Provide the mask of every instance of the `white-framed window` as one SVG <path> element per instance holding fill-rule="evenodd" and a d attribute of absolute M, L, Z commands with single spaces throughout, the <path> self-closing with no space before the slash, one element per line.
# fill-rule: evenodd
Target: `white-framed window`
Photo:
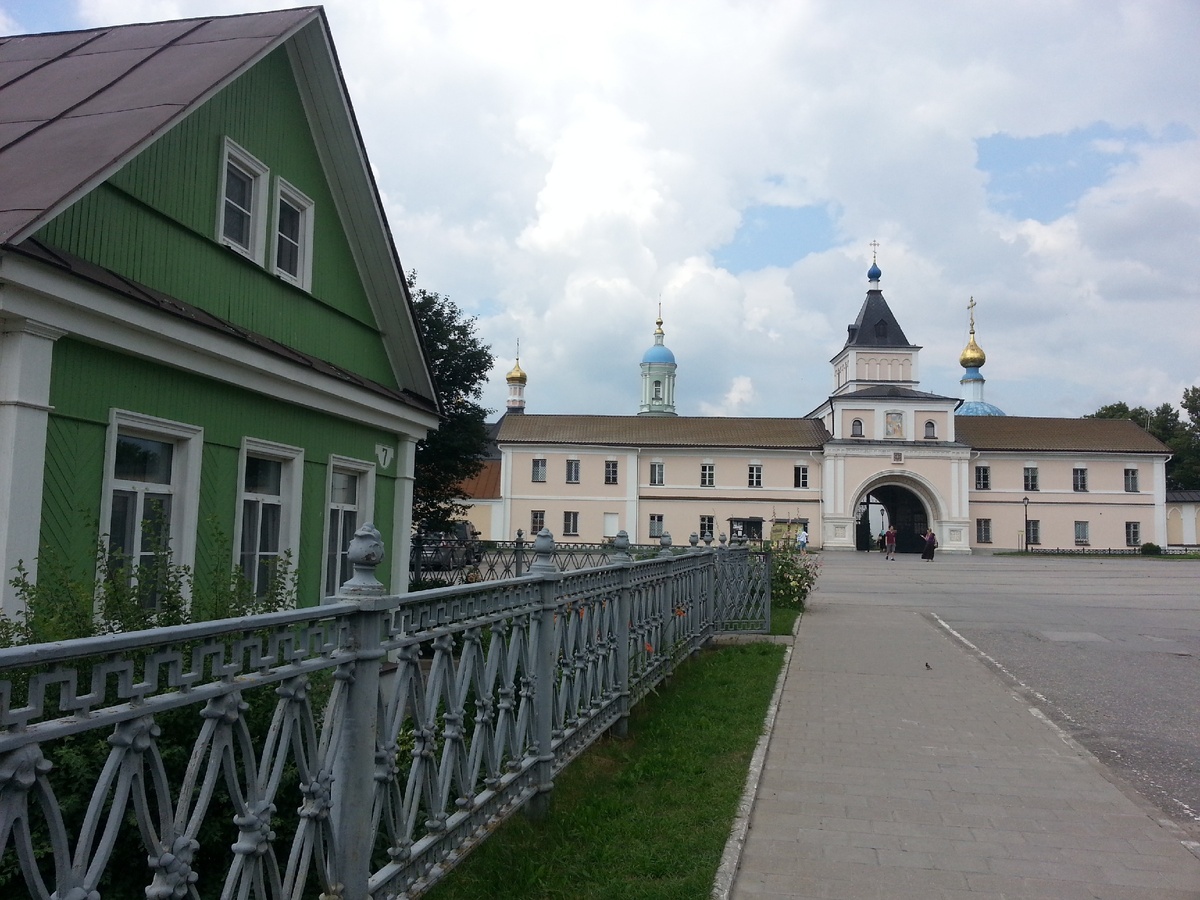
<path fill-rule="evenodd" d="M 653 383 L 653 392 L 652 396 L 654 401 L 660 401 L 663 399 L 662 390 L 662 382 L 656 379 Z"/>
<path fill-rule="evenodd" d="M 649 514 L 649 537 L 654 538 L 661 538 L 664 532 L 664 516 L 661 514 Z"/>
<path fill-rule="evenodd" d="M 269 169 L 262 163 L 230 139 L 226 138 L 222 160 L 221 195 L 217 227 L 217 238 L 222 243 L 261 265 L 263 260 L 266 233 Z"/>
<path fill-rule="evenodd" d="M 604 483 L 607 485 L 613 485 L 618 484 L 618 478 L 619 464 L 617 460 L 605 460 L 605 470 Z"/>
<path fill-rule="evenodd" d="M 546 482 L 547 464 L 546 459 L 542 458 L 536 458 L 532 460 L 532 469 L 531 478 L 533 482 Z"/>
<path fill-rule="evenodd" d="M 1030 519 L 1027 524 L 1026 539 L 1028 544 L 1033 545 L 1040 544 L 1040 520 Z"/>
<path fill-rule="evenodd" d="M 976 521 L 976 539 L 977 543 L 991 543 L 991 529 L 992 523 L 990 518 L 978 518 Z"/>
<path fill-rule="evenodd" d="M 530 534 L 535 537 L 545 526 L 545 510 L 532 510 L 530 516 Z"/>
<path fill-rule="evenodd" d="M 375 470 L 374 464 L 346 457 L 332 456 L 329 463 L 326 489 L 327 511 L 325 526 L 325 555 L 323 565 L 324 596 L 332 596 L 353 575 L 347 556 L 349 543 L 358 527 L 374 519 L 373 509 Z"/>
<path fill-rule="evenodd" d="M 1138 468 L 1124 468 L 1124 488 L 1126 492 L 1139 492 L 1139 487 Z"/>
<path fill-rule="evenodd" d="M 580 483 L 580 460 L 576 459 L 568 459 L 566 462 L 566 467 L 565 482 L 571 484 L 576 484 Z"/>
<path fill-rule="evenodd" d="M 1039 469 L 1035 466 L 1024 466 L 1024 491 L 1039 491 Z"/>
<path fill-rule="evenodd" d="M 273 251 L 275 273 L 285 280 L 307 290 L 311 287 L 314 205 L 308 197 L 282 179 L 276 179 L 275 202 L 274 246 Z"/>
<path fill-rule="evenodd" d="M 699 517 L 700 521 L 700 527 L 699 534 L 702 539 L 706 536 L 714 536 L 715 528 L 715 517 L 711 515 L 703 515 Z"/>
<path fill-rule="evenodd" d="M 1085 545 L 1089 544 L 1089 521 L 1074 521 L 1075 545 Z"/>
<path fill-rule="evenodd" d="M 794 465 L 794 488 L 809 488 L 809 477 L 808 466 L 804 465 Z"/>
<path fill-rule="evenodd" d="M 861 419 L 854 419 L 851 424 L 851 437 L 863 437 L 863 423 Z"/>
<path fill-rule="evenodd" d="M 990 473 L 990 466 L 980 465 L 975 467 L 975 490 L 991 490 Z"/>
<path fill-rule="evenodd" d="M 936 430 L 936 423 L 931 420 L 924 423 L 924 435 L 925 439 L 936 439 L 937 435 Z"/>
<path fill-rule="evenodd" d="M 664 462 L 651 462 L 649 472 L 649 483 L 653 486 L 662 486 L 665 482 Z"/>
<path fill-rule="evenodd" d="M 1080 467 L 1078 466 L 1073 468 L 1073 490 L 1076 492 L 1088 492 L 1088 471 L 1086 467 Z"/>
<path fill-rule="evenodd" d="M 579 515 L 578 511 L 564 511 L 564 522 L 563 535 L 577 536 L 579 533 Z"/>
<path fill-rule="evenodd" d="M 762 487 L 762 466 L 759 464 L 750 464 L 748 467 L 748 487 Z"/>
<path fill-rule="evenodd" d="M 711 463 L 702 463 L 700 469 L 700 487 L 713 487 L 715 483 L 715 464 Z"/>
<path fill-rule="evenodd" d="M 203 440 L 203 428 L 122 410 L 110 410 L 105 463 L 105 483 L 101 507 L 101 521 L 106 524 L 105 547 L 110 565 L 123 572 L 130 586 L 137 588 L 137 566 L 150 566 L 169 557 L 171 564 L 190 566 L 194 564 Z M 139 595 L 144 605 L 155 606 L 158 600 L 155 585 L 142 585 Z"/>
<path fill-rule="evenodd" d="M 295 556 L 299 546 L 299 535 L 303 458 L 303 449 L 244 436 L 239 461 L 239 484 L 241 488 L 241 501 L 236 515 L 235 528 L 238 538 L 236 561 L 257 596 L 264 596 L 269 591 L 281 561 L 290 551 L 294 567 L 297 563 Z"/>
<path fill-rule="evenodd" d="M 1125 523 L 1125 535 L 1126 545 L 1132 547 L 1140 547 L 1142 543 L 1140 531 L 1140 522 L 1132 521 Z"/>
<path fill-rule="evenodd" d="M 619 513 L 605 512 L 603 515 L 603 536 L 606 538 L 611 538 L 616 536 L 619 529 Z"/>

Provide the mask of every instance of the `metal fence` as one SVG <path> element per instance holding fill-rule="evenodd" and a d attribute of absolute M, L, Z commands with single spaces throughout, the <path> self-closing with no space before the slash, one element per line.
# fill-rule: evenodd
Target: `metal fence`
<path fill-rule="evenodd" d="M 769 563 L 743 546 L 704 548 L 635 561 L 618 539 L 612 565 L 562 572 L 548 531 L 535 540 L 526 575 L 387 597 L 372 574 L 383 555 L 377 532 L 366 526 L 351 544 L 355 577 L 319 607 L 0 651 L 0 895 L 89 900 L 102 896 L 365 899 L 419 896 L 518 808 L 544 814 L 556 773 L 607 730 L 623 734 L 630 708 L 723 626 L 746 626 L 751 609 L 770 597 L 760 588 Z"/>

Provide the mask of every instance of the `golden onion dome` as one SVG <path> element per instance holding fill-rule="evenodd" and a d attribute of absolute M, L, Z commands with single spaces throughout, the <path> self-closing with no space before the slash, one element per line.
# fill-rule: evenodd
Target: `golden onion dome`
<path fill-rule="evenodd" d="M 972 329 L 969 341 L 960 356 L 960 365 L 966 368 L 977 368 L 982 366 L 986 360 L 986 355 L 976 342 L 974 332 Z"/>
<path fill-rule="evenodd" d="M 507 375 L 505 380 L 509 383 L 514 383 L 527 384 L 527 375 L 521 368 L 519 364 L 519 356 L 512 370 Z"/>

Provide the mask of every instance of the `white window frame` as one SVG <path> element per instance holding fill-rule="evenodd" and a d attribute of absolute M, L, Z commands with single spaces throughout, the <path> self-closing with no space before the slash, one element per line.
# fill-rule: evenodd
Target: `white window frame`
<path fill-rule="evenodd" d="M 604 471 L 604 483 L 607 485 L 615 485 L 619 484 L 619 461 L 614 459 L 605 460 Z"/>
<path fill-rule="evenodd" d="M 649 514 L 648 533 L 648 538 L 661 538 L 665 532 L 665 518 L 663 514 Z"/>
<path fill-rule="evenodd" d="M 541 530 L 545 528 L 545 510 L 530 510 L 530 530 L 532 535 L 536 536 Z"/>
<path fill-rule="evenodd" d="M 1136 467 L 1125 467 L 1124 472 L 1124 490 L 1127 492 L 1140 492 L 1139 481 L 1139 469 Z"/>
<path fill-rule="evenodd" d="M 924 438 L 928 440 L 937 440 L 936 422 L 932 420 L 927 420 L 924 424 L 925 433 Z"/>
<path fill-rule="evenodd" d="M 1142 543 L 1141 538 L 1140 525 L 1140 521 L 1127 521 L 1125 524 L 1126 546 L 1133 547 L 1140 547 Z"/>
<path fill-rule="evenodd" d="M 1039 468 L 1035 465 L 1026 465 L 1023 470 L 1023 482 L 1025 491 L 1040 491 L 1040 479 Z"/>
<path fill-rule="evenodd" d="M 577 458 L 568 458 L 565 464 L 565 483 L 570 484 L 579 484 L 581 476 L 581 461 Z"/>
<path fill-rule="evenodd" d="M 991 530 L 992 520 L 989 518 L 976 518 L 976 543 L 992 543 Z"/>
<path fill-rule="evenodd" d="M 237 478 L 237 502 L 234 527 L 233 565 L 240 567 L 244 513 L 246 461 L 249 455 L 282 462 L 280 493 L 280 514 L 279 559 L 284 558 L 290 551 L 292 571 L 297 572 L 300 564 L 299 556 L 304 452 L 301 448 L 244 436 L 240 447 Z M 245 573 L 253 584 L 255 572 Z"/>
<path fill-rule="evenodd" d="M 355 505 L 358 527 L 374 521 L 374 507 L 376 468 L 375 463 L 335 454 L 330 456 L 326 471 L 325 498 L 325 512 L 322 537 L 322 560 L 321 583 L 324 595 L 331 595 L 328 582 L 329 576 L 330 515 L 335 507 L 332 498 L 334 472 L 353 474 L 358 480 Z M 343 547 L 339 552 L 339 560 L 345 555 L 347 547 Z M 345 506 L 339 503 L 336 508 L 343 511 Z M 333 594 L 341 587 L 340 583 L 334 587 Z"/>
<path fill-rule="evenodd" d="M 797 464 L 794 467 L 794 487 L 804 489 L 809 487 L 809 468 L 807 465 Z"/>
<path fill-rule="evenodd" d="M 579 536 L 579 511 L 564 511 L 563 532 L 563 536 Z"/>
<path fill-rule="evenodd" d="M 545 483 L 547 479 L 547 460 L 543 457 L 538 457 L 532 459 L 531 474 L 531 481 L 534 483 Z"/>
<path fill-rule="evenodd" d="M 174 447 L 172 462 L 171 489 L 172 499 L 169 529 L 169 545 L 173 564 L 194 568 L 198 522 L 201 466 L 203 453 L 203 427 L 145 415 L 137 412 L 110 408 L 105 454 L 103 490 L 101 500 L 100 520 L 103 531 L 101 537 L 106 553 L 109 546 L 113 492 L 126 484 L 115 479 L 115 470 L 117 439 L 120 434 L 172 443 Z"/>
<path fill-rule="evenodd" d="M 1031 545 L 1040 545 L 1040 520 L 1034 519 L 1030 519 L 1028 522 L 1026 536 L 1026 542 Z"/>
<path fill-rule="evenodd" d="M 982 491 L 991 490 L 990 465 L 975 465 L 975 490 Z"/>
<path fill-rule="evenodd" d="M 226 138 L 221 159 L 220 190 L 217 213 L 216 238 L 222 244 L 260 265 L 264 262 L 264 253 L 268 215 L 267 204 L 271 192 L 268 190 L 269 178 L 269 168 L 229 138 Z M 246 247 L 225 236 L 225 212 L 228 169 L 231 165 L 247 176 L 251 182 L 250 209 L 246 210 L 250 217 L 249 243 Z"/>
<path fill-rule="evenodd" d="M 706 534 L 715 538 L 715 515 L 700 515 L 700 530 L 699 535 L 702 539 Z"/>
<path fill-rule="evenodd" d="M 700 483 L 700 487 L 715 487 L 715 463 L 706 462 L 701 464 Z"/>
<path fill-rule="evenodd" d="M 761 463 L 748 463 L 747 486 L 750 488 L 762 488 L 762 471 L 763 467 Z"/>
<path fill-rule="evenodd" d="M 307 291 L 311 289 L 312 257 L 314 226 L 314 202 L 304 194 L 282 178 L 276 178 L 273 199 L 274 216 L 273 221 L 270 262 L 272 271 L 280 278 Z M 298 246 L 297 272 L 292 274 L 278 266 L 278 254 L 280 239 L 280 205 L 286 203 L 296 209 L 300 217 L 300 230 Z"/>
<path fill-rule="evenodd" d="M 1074 492 L 1088 492 L 1088 470 L 1086 466 L 1075 465 L 1072 470 L 1072 486 Z"/>
<path fill-rule="evenodd" d="M 661 461 L 654 461 L 649 464 L 649 484 L 652 486 L 663 486 L 665 483 L 665 464 Z"/>
<path fill-rule="evenodd" d="M 1079 546 L 1087 546 L 1090 542 L 1090 527 L 1088 521 L 1080 520 L 1076 520 L 1074 523 L 1075 544 Z"/>
<path fill-rule="evenodd" d="M 864 436 L 862 419 L 855 418 L 857 419 L 852 420 L 851 427 L 851 437 L 862 437 Z"/>

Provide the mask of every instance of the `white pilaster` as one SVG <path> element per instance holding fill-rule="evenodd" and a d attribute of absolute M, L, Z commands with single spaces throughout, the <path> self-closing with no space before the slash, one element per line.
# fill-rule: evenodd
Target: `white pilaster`
<path fill-rule="evenodd" d="M 411 549 L 412 526 L 412 506 L 415 476 L 415 456 L 417 440 L 410 435 L 397 435 L 398 444 L 396 458 L 396 483 L 393 514 L 392 533 L 389 550 L 391 557 L 390 589 L 393 594 L 407 593 L 409 573 L 408 566 Z"/>

